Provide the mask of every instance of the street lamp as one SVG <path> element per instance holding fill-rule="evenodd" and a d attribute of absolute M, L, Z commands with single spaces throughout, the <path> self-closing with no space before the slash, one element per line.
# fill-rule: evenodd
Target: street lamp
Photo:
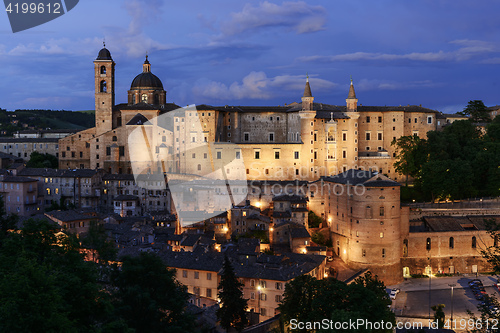
<path fill-rule="evenodd" d="M 453 323 L 453 288 L 457 285 L 455 284 L 449 284 L 449 285 L 451 288 L 451 323 Z"/>
<path fill-rule="evenodd" d="M 431 320 L 431 281 L 432 271 L 431 260 L 430 249 L 429 251 L 429 268 L 428 272 L 429 274 L 429 320 Z"/>

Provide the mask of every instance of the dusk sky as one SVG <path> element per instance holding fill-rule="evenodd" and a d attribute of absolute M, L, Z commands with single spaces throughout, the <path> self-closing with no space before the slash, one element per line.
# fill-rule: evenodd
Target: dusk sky
<path fill-rule="evenodd" d="M 152 72 L 161 79 L 167 92 L 167 101 L 183 106 L 189 104 L 236 105 L 280 105 L 300 100 L 308 72 L 315 102 L 344 105 L 352 75 L 359 103 L 365 105 L 400 105 L 415 104 L 449 113 L 461 111 L 470 99 L 481 99 L 488 106 L 500 104 L 500 1 L 440 0 L 380 0 L 270 1 L 200 0 L 172 1 L 150 0 L 81 0 L 73 10 L 50 22 L 22 32 L 12 33 L 6 13 L 1 14 L 0 66 L 0 107 L 10 110 L 42 108 L 74 110 L 94 109 L 93 64 L 104 38 L 116 64 L 116 103 L 124 103 L 133 78 L 141 72 L 146 50 L 152 66 Z"/>

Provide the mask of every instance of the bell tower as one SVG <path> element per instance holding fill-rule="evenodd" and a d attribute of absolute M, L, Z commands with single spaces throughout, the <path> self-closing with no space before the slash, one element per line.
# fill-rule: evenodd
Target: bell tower
<path fill-rule="evenodd" d="M 112 130 L 112 112 L 115 101 L 115 64 L 108 49 L 105 48 L 105 44 L 103 42 L 103 48 L 99 51 L 98 56 L 94 62 L 95 78 L 95 106 L 96 128 L 96 135 L 99 135 L 108 131 Z"/>

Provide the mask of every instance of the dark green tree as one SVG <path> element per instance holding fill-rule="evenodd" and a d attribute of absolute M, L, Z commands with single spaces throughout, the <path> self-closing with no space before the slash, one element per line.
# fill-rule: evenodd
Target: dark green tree
<path fill-rule="evenodd" d="M 498 116 L 497 115 L 487 127 L 487 136 L 490 141 L 496 142 L 500 142 L 500 117 Z"/>
<path fill-rule="evenodd" d="M 286 284 L 282 302 L 279 307 L 282 316 L 285 322 L 290 322 L 291 319 L 296 319 L 300 322 L 306 322 L 311 320 L 319 312 L 315 312 L 313 306 L 313 301 L 316 297 L 318 286 L 318 280 L 309 275 L 303 275 L 294 279 L 290 282 Z"/>
<path fill-rule="evenodd" d="M 491 119 L 488 111 L 486 107 L 483 102 L 484 101 L 478 100 L 470 100 L 464 110 L 460 112 L 457 112 L 462 115 L 469 116 L 471 121 L 476 123 L 479 122 L 489 122 Z"/>
<path fill-rule="evenodd" d="M 18 221 L 18 219 L 17 215 L 12 215 L 14 214 L 8 215 L 6 214 L 5 209 L 3 196 L 0 196 L 0 248 L 2 244 L 2 240 L 8 236 L 10 232 L 10 230 L 14 230 L 18 228 L 17 227 L 16 225 Z"/>
<path fill-rule="evenodd" d="M 117 316 L 124 319 L 128 326 L 138 333 L 161 332 L 194 332 L 194 319 L 185 313 L 188 297 L 186 287 L 181 285 L 175 278 L 175 270 L 166 268 L 164 263 L 157 255 L 149 253 L 142 253 L 137 257 L 123 257 L 121 269 L 114 272 L 112 280 L 114 285 L 117 289 L 113 296 L 115 300 Z"/>
<path fill-rule="evenodd" d="M 434 200 L 453 199 L 460 199 L 477 196 L 495 196 L 500 194 L 500 149 L 500 119 L 491 124 L 488 128 L 486 135 L 482 134 L 474 123 L 467 121 L 457 121 L 445 127 L 443 131 L 431 131 L 427 133 L 427 140 L 421 140 L 410 137 L 402 137 L 394 144 L 397 146 L 399 159 L 394 165 L 397 171 L 401 173 L 406 173 L 415 178 L 415 187 L 411 188 L 415 196 Z M 411 192 L 401 190 L 407 200 L 413 199 L 407 196 Z"/>
<path fill-rule="evenodd" d="M 436 161 L 427 162 L 422 169 L 422 175 L 420 179 L 420 185 L 423 190 L 431 194 L 433 200 L 458 199 L 475 196 L 477 192 L 474 182 L 475 181 L 472 167 L 469 161 L 463 161 L 459 159 L 454 160 Z"/>
<path fill-rule="evenodd" d="M 20 232 L 11 232 L 5 238 L 0 249 L 0 293 L 2 300 L 0 304 L 0 332 L 97 332 L 99 327 L 105 327 L 110 320 L 109 302 L 106 301 L 108 295 L 102 292 L 97 282 L 95 266 L 92 262 L 84 262 L 76 236 L 67 236 L 61 233 L 56 225 L 45 221 L 27 220 Z"/>
<path fill-rule="evenodd" d="M 488 262 L 492 266 L 493 270 L 497 275 L 500 274 L 500 224 L 496 223 L 495 219 L 485 219 L 484 223 L 489 235 L 493 240 L 493 245 L 480 250 L 482 255 Z M 487 296 L 487 302 L 482 304 L 478 304 L 477 308 L 479 312 L 479 319 L 474 313 L 469 310 L 466 311 L 472 321 L 485 323 L 500 320 L 500 315 L 493 311 L 490 305 L 494 307 L 500 308 L 500 304 L 497 298 L 492 295 Z M 481 327 L 474 327 L 474 329 L 468 329 L 468 332 L 475 333 L 482 333 L 491 332 L 491 329 L 487 329 L 486 325 L 482 325 Z"/>
<path fill-rule="evenodd" d="M 309 228 L 316 228 L 321 227 L 321 226 L 323 222 L 322 218 L 320 217 L 311 210 L 308 213 L 308 222 Z"/>
<path fill-rule="evenodd" d="M 246 314 L 247 304 L 248 300 L 244 299 L 242 290 L 243 284 L 237 279 L 232 265 L 228 257 L 225 255 L 221 277 L 221 280 L 218 286 L 218 297 L 221 303 L 220 307 L 216 313 L 221 326 L 227 331 L 231 328 L 236 329 L 239 333 L 249 323 Z"/>
<path fill-rule="evenodd" d="M 434 321 L 437 322 L 438 326 L 440 329 L 444 328 L 445 322 L 445 314 L 443 310 L 443 308 L 446 306 L 443 304 L 438 304 L 431 307 L 431 309 L 435 312 L 434 315 Z"/>
<path fill-rule="evenodd" d="M 26 167 L 33 168 L 58 168 L 58 161 L 57 157 L 47 153 L 46 154 L 42 154 L 38 152 L 34 151 L 35 152 L 32 152 L 30 156 L 30 160 L 27 162 Z"/>
<path fill-rule="evenodd" d="M 295 319 L 302 322 L 317 322 L 329 317 L 333 322 L 363 319 L 373 322 L 385 321 L 395 324 L 395 317 L 388 307 L 391 302 L 387 295 L 384 284 L 369 273 L 349 285 L 332 278 L 322 280 L 318 280 L 308 275 L 298 277 L 286 285 L 283 302 L 280 306 L 281 313 L 285 322 Z M 321 330 L 318 332 L 330 332 L 330 330 Z M 308 332 L 306 329 L 301 331 Z"/>
<path fill-rule="evenodd" d="M 92 221 L 90 226 L 88 232 L 82 235 L 81 238 L 82 245 L 84 248 L 92 251 L 92 257 L 95 262 L 107 263 L 116 259 L 117 248 L 113 242 L 108 240 L 104 227 L 105 226 L 94 221 Z"/>
<path fill-rule="evenodd" d="M 412 136 L 403 136 L 391 143 L 396 149 L 396 161 L 394 164 L 395 169 L 397 172 L 406 176 L 406 185 L 408 185 L 408 176 L 417 177 L 422 165 L 425 161 L 425 140 L 420 139 L 418 136 L 410 135 Z"/>

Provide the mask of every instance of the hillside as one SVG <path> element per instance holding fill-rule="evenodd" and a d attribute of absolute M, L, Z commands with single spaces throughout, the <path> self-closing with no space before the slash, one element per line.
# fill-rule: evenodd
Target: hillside
<path fill-rule="evenodd" d="M 16 110 L 12 112 L 0 108 L 0 129 L 3 136 L 11 136 L 13 132 L 29 129 L 76 129 L 81 130 L 95 126 L 95 112 L 91 110 L 79 112 L 67 111 L 39 110 Z"/>

